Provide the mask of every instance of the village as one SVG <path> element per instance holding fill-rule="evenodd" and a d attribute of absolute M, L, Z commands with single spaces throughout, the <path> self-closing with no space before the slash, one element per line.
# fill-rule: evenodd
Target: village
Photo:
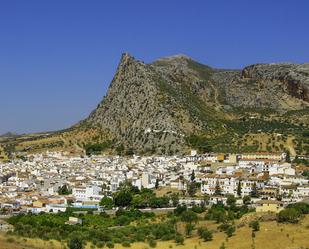
<path fill-rule="evenodd" d="M 244 201 L 249 201 L 251 206 L 256 208 L 256 211 L 269 211 L 278 212 L 289 204 L 309 200 L 309 181 L 302 174 L 306 168 L 296 167 L 287 158 L 286 153 L 246 153 L 238 155 L 234 154 L 220 154 L 212 153 L 199 155 L 193 150 L 189 156 L 166 156 L 147 157 L 135 156 L 128 158 L 116 156 L 110 156 L 70 157 L 58 152 L 49 152 L 42 154 L 30 155 L 25 159 L 0 164 L 0 205 L 2 214 L 53 212 L 63 212 L 69 207 L 99 209 L 102 197 L 112 197 L 122 183 L 127 181 L 139 189 L 145 188 L 152 189 L 161 193 L 179 193 L 179 204 L 193 205 L 226 203 L 228 195 L 236 196 L 238 205 L 242 205 Z M 194 183 L 198 188 L 195 193 L 188 195 L 189 187 L 192 177 L 194 173 Z"/>

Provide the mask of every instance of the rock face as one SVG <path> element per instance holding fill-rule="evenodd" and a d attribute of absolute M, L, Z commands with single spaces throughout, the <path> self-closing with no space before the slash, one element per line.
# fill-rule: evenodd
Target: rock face
<path fill-rule="evenodd" d="M 309 105 L 309 64 L 298 65 L 294 64 L 258 64 L 246 67 L 242 70 L 218 70 L 194 61 L 183 55 L 179 55 L 160 59 L 150 64 L 145 64 L 126 53 L 123 54 L 116 73 L 107 93 L 102 101 L 89 117 L 75 127 L 99 127 L 111 136 L 117 143 L 140 152 L 165 153 L 176 153 L 188 148 L 187 138 L 192 134 L 202 134 L 210 139 L 219 135 L 234 132 L 228 126 L 231 120 L 239 118 L 235 108 L 260 108 L 271 109 L 279 115 L 291 110 L 305 110 Z"/>
<path fill-rule="evenodd" d="M 227 94 L 228 98 L 228 101 L 237 106 L 242 106 L 266 108 L 267 107 L 282 112 L 290 110 L 301 109 L 308 105 L 309 99 L 309 64 L 298 65 L 287 63 L 281 63 L 277 64 L 258 64 L 249 66 L 243 69 L 241 74 L 241 78 L 236 78 L 228 84 L 228 88 L 232 89 L 231 94 Z"/>

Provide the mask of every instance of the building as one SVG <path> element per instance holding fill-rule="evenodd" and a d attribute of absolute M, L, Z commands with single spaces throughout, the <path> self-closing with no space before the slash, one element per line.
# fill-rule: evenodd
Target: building
<path fill-rule="evenodd" d="M 280 161 L 285 159 L 286 155 L 285 153 L 279 153 L 261 152 L 253 152 L 251 153 L 246 153 L 242 154 L 241 158 L 243 159 L 247 159 L 252 160 L 250 159 L 256 160 L 260 159 L 273 160 Z"/>
<path fill-rule="evenodd" d="M 82 225 L 82 219 L 81 219 L 74 217 L 69 217 L 69 221 L 65 222 L 65 224 L 72 225 L 78 225 L 78 224 Z"/>
<path fill-rule="evenodd" d="M 100 195 L 101 189 L 99 186 L 95 185 L 89 185 L 91 186 L 81 187 L 76 187 L 72 189 L 72 194 L 78 202 L 79 201 L 100 201 L 103 197 L 104 196 Z"/>
<path fill-rule="evenodd" d="M 255 203 L 256 207 L 256 212 L 273 212 L 277 213 L 283 210 L 283 203 L 279 201 L 275 200 L 260 200 Z"/>

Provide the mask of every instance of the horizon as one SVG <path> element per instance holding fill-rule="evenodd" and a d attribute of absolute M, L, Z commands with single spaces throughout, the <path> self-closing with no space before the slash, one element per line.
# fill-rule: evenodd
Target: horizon
<path fill-rule="evenodd" d="M 188 2 L 184 1 L 177 2 L 177 6 L 172 2 L 157 1 L 153 3 L 145 3 L 141 1 L 128 2 L 118 1 L 111 3 L 76 1 L 47 1 L 43 3 L 36 0 L 26 2 L 15 0 L 0 4 L 0 26 L 3 34 L 0 40 L 1 96 L 0 100 L 1 110 L 0 134 L 15 132 L 19 134 L 36 133 L 66 129 L 88 116 L 104 96 L 113 77 L 122 53 L 127 51 L 137 59 L 149 63 L 160 58 L 180 54 L 184 54 L 197 61 L 215 68 L 240 69 L 251 64 L 288 62 L 301 64 L 308 62 L 309 54 L 307 47 L 309 43 L 309 33 L 305 32 L 309 19 L 308 13 L 309 1 L 298 1 L 297 5 L 291 1 L 274 1 L 270 3 L 266 0 L 252 3 L 242 0 L 232 2 L 222 1 L 215 2 L 203 1 Z"/>

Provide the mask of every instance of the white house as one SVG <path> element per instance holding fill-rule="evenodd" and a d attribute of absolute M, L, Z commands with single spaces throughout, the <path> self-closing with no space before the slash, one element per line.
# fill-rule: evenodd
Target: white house
<path fill-rule="evenodd" d="M 76 187 L 72 189 L 72 194 L 76 199 L 78 201 L 100 201 L 103 197 L 103 195 L 100 195 L 101 188 L 99 186 L 95 185 L 90 185 L 92 186 L 80 187 Z"/>

